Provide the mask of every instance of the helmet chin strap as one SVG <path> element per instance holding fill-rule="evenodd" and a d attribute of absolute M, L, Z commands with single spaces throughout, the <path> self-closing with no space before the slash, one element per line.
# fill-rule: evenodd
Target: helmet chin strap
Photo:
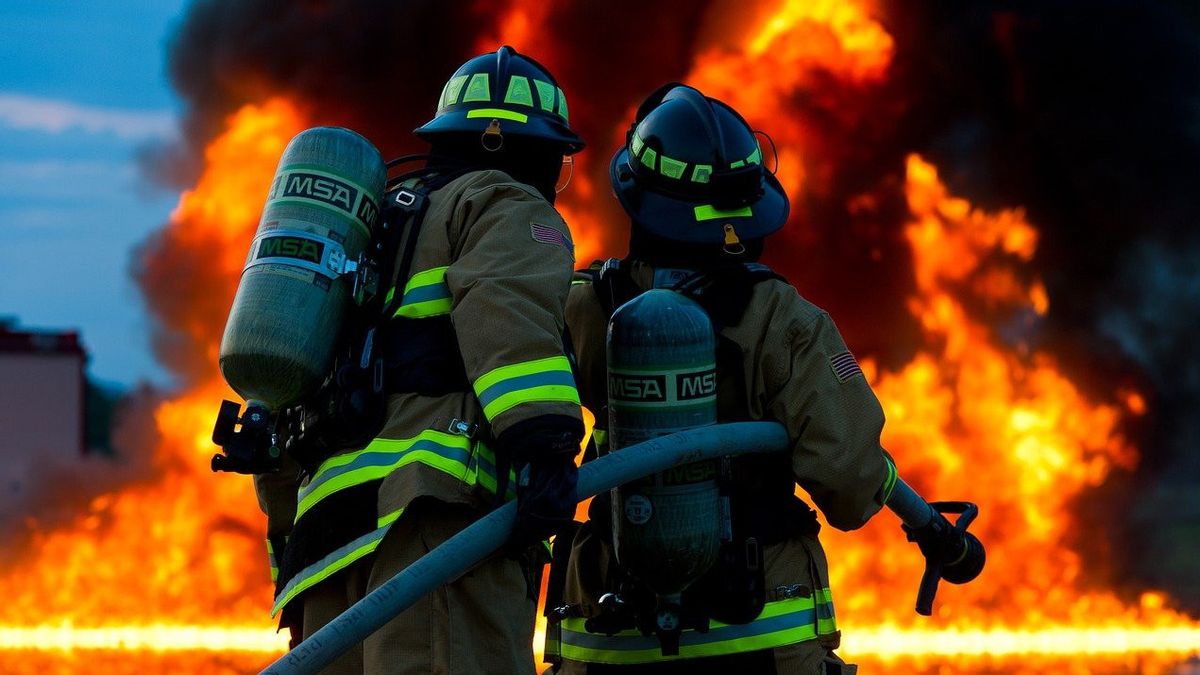
<path fill-rule="evenodd" d="M 769 171 L 772 176 L 776 175 L 779 168 L 779 157 L 777 148 L 772 137 L 767 132 L 759 130 L 754 130 L 755 136 L 764 136 L 770 145 L 774 159 L 773 166 Z"/>
<path fill-rule="evenodd" d="M 563 156 L 563 164 L 568 167 L 568 174 L 566 180 L 560 185 L 556 184 L 554 189 L 556 194 L 562 193 L 570 183 L 573 176 L 574 160 L 573 156 Z"/>

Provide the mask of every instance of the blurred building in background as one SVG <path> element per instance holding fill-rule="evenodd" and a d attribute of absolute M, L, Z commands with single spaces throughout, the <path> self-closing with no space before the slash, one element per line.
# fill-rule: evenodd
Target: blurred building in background
<path fill-rule="evenodd" d="M 85 371 L 87 357 L 76 332 L 18 330 L 13 321 L 0 318 L 0 520 L 5 520 L 13 507 L 23 502 L 32 486 L 30 477 L 36 474 L 39 465 L 59 465 L 87 452 L 87 386 Z"/>

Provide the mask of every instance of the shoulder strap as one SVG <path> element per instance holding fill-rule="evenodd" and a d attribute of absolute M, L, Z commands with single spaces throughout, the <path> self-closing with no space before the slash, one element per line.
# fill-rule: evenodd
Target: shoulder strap
<path fill-rule="evenodd" d="M 640 289 L 634 284 L 627 270 L 621 265 L 621 261 L 615 258 L 611 258 L 601 263 L 599 261 L 580 273 L 590 276 L 592 280 L 593 289 L 606 317 L 610 317 L 617 308 L 640 293 Z"/>
<path fill-rule="evenodd" d="M 787 283 L 786 279 L 767 266 L 756 262 L 689 274 L 669 288 L 699 303 L 718 326 L 735 326 L 740 323 L 756 284 L 776 278 Z M 577 271 L 577 275 L 590 280 L 606 317 L 610 316 L 615 309 L 639 294 L 641 290 L 633 282 L 627 269 L 622 266 L 619 259 L 611 258 L 602 262 L 598 261 L 584 270 Z"/>
<path fill-rule="evenodd" d="M 787 281 L 764 264 L 750 263 L 751 264 L 732 265 L 694 274 L 680 281 L 672 289 L 692 299 L 702 306 L 716 324 L 723 327 L 737 326 L 742 320 L 756 284 L 773 279 Z"/>
<path fill-rule="evenodd" d="M 426 168 L 406 175 L 396 189 L 390 192 L 385 202 L 384 216 L 391 216 L 383 220 L 386 227 L 389 223 L 393 231 L 386 234 L 382 243 L 384 250 L 383 262 L 399 259 L 388 287 L 393 289 L 399 284 L 406 282 L 409 277 L 419 235 L 428 206 L 429 194 L 468 172 L 468 168 L 449 171 Z M 402 293 L 397 292 L 380 310 L 384 318 L 390 318 L 402 301 Z M 404 243 L 403 250 L 398 250 L 401 238 Z"/>

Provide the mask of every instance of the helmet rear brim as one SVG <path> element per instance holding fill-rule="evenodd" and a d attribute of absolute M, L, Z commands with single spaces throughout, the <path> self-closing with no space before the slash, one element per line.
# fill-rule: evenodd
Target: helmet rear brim
<path fill-rule="evenodd" d="M 540 117 L 530 115 L 525 122 L 500 120 L 502 134 L 520 137 L 533 138 L 563 145 L 563 155 L 574 154 L 582 150 L 586 144 L 580 137 L 562 126 L 554 124 Z M 482 117 L 468 118 L 465 113 L 456 111 L 442 114 L 414 130 L 414 134 L 426 141 L 432 142 L 437 136 L 446 134 L 483 133 L 488 127 L 492 118 Z"/>
<path fill-rule="evenodd" d="M 790 211 L 787 195 L 774 175 L 766 172 L 763 197 L 746 208 L 720 210 L 713 205 L 675 198 L 647 190 L 637 184 L 629 161 L 630 155 L 627 147 L 622 147 L 613 157 L 610 163 L 610 181 L 620 203 L 632 220 L 657 236 L 676 241 L 699 243 L 721 243 L 725 241 L 725 224 L 732 224 L 737 236 L 742 239 L 762 238 L 779 230 L 787 221 Z"/>

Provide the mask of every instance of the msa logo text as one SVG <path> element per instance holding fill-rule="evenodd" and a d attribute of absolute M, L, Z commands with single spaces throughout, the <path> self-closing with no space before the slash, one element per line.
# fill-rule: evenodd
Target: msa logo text
<path fill-rule="evenodd" d="M 716 375 L 715 370 L 711 370 L 688 373 L 683 373 L 676 375 L 676 387 L 678 400 L 689 400 L 709 397 L 715 394 L 716 386 Z"/>
<path fill-rule="evenodd" d="M 379 211 L 379 207 L 370 198 L 364 197 L 361 202 L 358 209 L 357 216 L 360 221 L 369 225 L 374 223 Z"/>
<path fill-rule="evenodd" d="M 714 479 L 718 476 L 716 463 L 707 461 L 705 462 L 694 462 L 682 466 L 669 468 L 660 474 L 662 481 L 664 485 L 681 485 L 695 483 Z"/>
<path fill-rule="evenodd" d="M 609 395 L 616 400 L 646 402 L 662 402 L 667 400 L 666 379 L 664 375 L 646 375 L 640 376 L 612 374 L 609 379 Z"/>
<path fill-rule="evenodd" d="M 358 195 L 357 189 L 347 184 L 332 178 L 301 172 L 289 173 L 284 179 L 282 197 L 301 197 L 311 199 L 328 204 L 353 215 L 360 215 L 355 212 L 354 206 Z M 369 212 L 373 216 L 376 209 L 372 204 Z"/>
<path fill-rule="evenodd" d="M 310 262 L 316 264 L 320 263 L 323 251 L 323 244 L 309 240 L 295 237 L 283 236 L 265 237 L 259 246 L 256 258 L 279 257 L 293 258 Z"/>

